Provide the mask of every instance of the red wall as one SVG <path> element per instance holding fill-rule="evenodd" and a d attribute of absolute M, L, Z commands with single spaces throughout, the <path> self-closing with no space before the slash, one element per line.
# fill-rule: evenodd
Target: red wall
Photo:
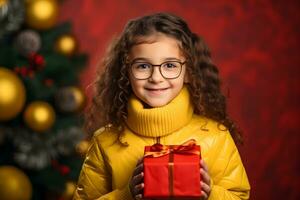
<path fill-rule="evenodd" d="M 219 66 L 220 72 L 223 82 L 224 91 L 229 91 L 228 105 L 230 114 L 238 123 L 244 131 L 245 145 L 240 148 L 241 155 L 252 187 L 251 199 L 300 199 L 300 160 L 298 155 L 300 146 L 299 115 L 300 111 L 299 102 L 299 66 L 300 62 L 299 49 L 300 18 L 299 12 L 300 4 L 296 1 L 227 1 L 223 0 L 215 1 L 179 0 L 175 1 L 133 0 L 112 1 L 108 0 L 66 0 L 62 2 L 60 21 L 72 20 L 74 32 L 78 39 L 81 51 L 88 53 L 90 57 L 89 66 L 82 76 L 82 85 L 85 87 L 89 85 L 94 75 L 96 63 L 99 61 L 112 37 L 120 32 L 128 19 L 153 12 L 164 11 L 169 11 L 179 15 L 186 19 L 193 31 L 201 35 L 205 38 L 211 49 L 215 63 Z"/>

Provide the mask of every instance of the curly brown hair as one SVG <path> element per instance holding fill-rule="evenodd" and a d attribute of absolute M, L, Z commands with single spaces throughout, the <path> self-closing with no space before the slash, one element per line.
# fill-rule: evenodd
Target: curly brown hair
<path fill-rule="evenodd" d="M 121 131 L 124 130 L 125 122 L 127 115 L 127 103 L 132 91 L 128 76 L 128 67 L 127 60 L 131 47 L 141 42 L 140 38 L 145 38 L 157 33 L 161 33 L 179 40 L 180 47 L 187 60 L 187 71 L 189 78 L 188 88 L 190 92 L 194 108 L 194 112 L 217 121 L 228 129 L 236 143 L 242 143 L 241 132 L 227 114 L 226 107 L 226 100 L 220 89 L 220 81 L 217 66 L 212 63 L 210 51 L 202 38 L 190 30 L 186 22 L 181 18 L 175 15 L 168 13 L 157 13 L 151 15 L 145 16 L 135 19 L 129 21 L 121 35 L 113 41 L 99 69 L 104 69 L 104 73 L 99 70 L 95 85 L 95 95 L 89 108 L 86 113 L 85 128 L 87 133 L 91 134 L 100 127 L 106 126 L 114 127 Z"/>

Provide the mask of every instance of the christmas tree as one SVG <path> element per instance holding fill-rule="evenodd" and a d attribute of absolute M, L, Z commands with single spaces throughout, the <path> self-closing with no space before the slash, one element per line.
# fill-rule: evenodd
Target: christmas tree
<path fill-rule="evenodd" d="M 81 128 L 82 124 L 81 112 L 85 104 L 85 96 L 83 91 L 79 86 L 79 74 L 87 60 L 87 56 L 78 52 L 78 45 L 75 37 L 72 33 L 72 28 L 70 23 L 57 24 L 59 2 L 55 0 L 0 0 L 0 7 L 0 193 L 1 199 L 19 200 L 40 199 L 71 199 L 82 164 L 82 158 L 89 144 L 85 137 Z"/>

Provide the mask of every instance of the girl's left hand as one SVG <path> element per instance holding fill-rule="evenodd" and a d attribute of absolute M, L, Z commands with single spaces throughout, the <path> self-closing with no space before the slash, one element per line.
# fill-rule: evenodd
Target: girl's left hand
<path fill-rule="evenodd" d="M 210 182 L 211 182 L 209 173 L 208 172 L 208 168 L 205 162 L 203 161 L 205 160 L 201 160 L 200 163 L 201 169 L 200 167 L 201 180 L 200 185 L 201 183 L 201 189 L 202 199 L 206 200 L 209 197 L 211 189 L 210 186 Z"/>

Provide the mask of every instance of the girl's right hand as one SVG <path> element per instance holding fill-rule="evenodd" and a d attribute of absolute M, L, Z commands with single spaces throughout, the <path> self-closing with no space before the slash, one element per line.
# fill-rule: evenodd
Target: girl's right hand
<path fill-rule="evenodd" d="M 142 199 L 143 195 L 142 193 L 143 191 L 144 186 L 143 179 L 144 175 L 143 170 L 143 159 L 140 159 L 137 164 L 134 171 L 131 179 L 129 183 L 130 192 L 131 192 L 133 198 L 136 199 Z"/>

